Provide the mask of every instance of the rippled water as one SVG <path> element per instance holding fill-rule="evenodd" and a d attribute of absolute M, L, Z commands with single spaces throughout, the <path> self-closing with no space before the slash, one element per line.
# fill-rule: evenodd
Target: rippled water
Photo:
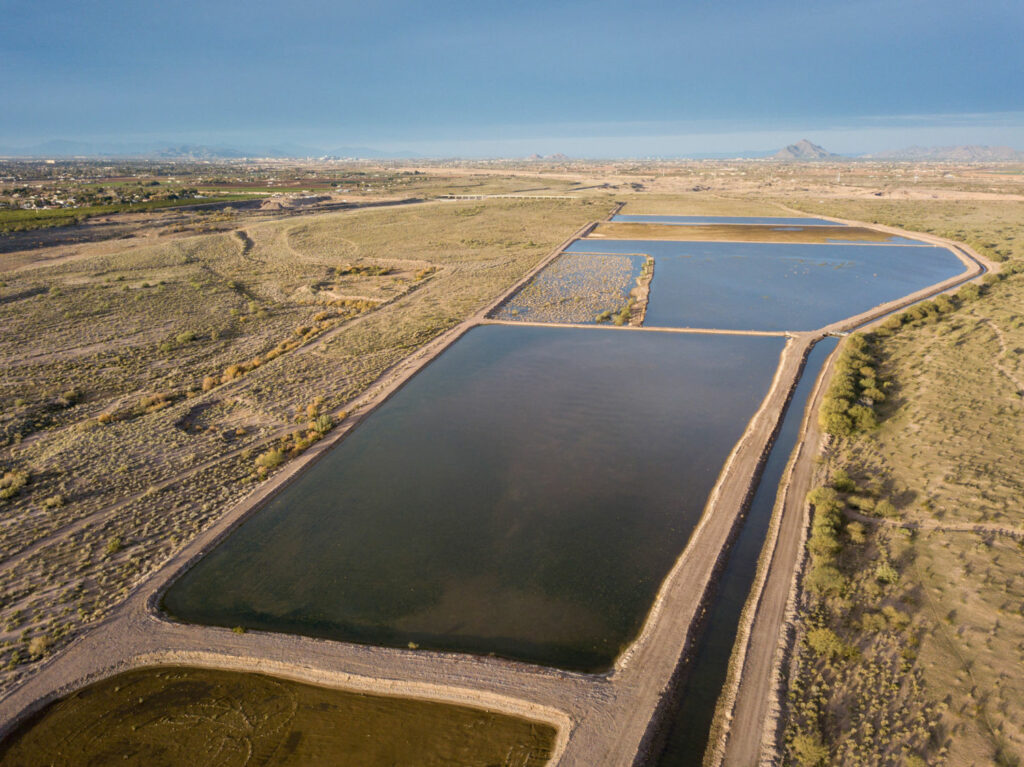
<path fill-rule="evenodd" d="M 947 248 L 878 245 L 652 241 L 644 240 L 578 240 L 567 249 L 572 252 L 647 253 L 656 259 L 645 325 L 651 327 L 695 327 L 756 330 L 808 330 L 818 328 L 909 294 L 963 272 L 964 266 Z"/>
<path fill-rule="evenodd" d="M 780 338 L 665 334 L 622 331 L 488 326 L 472 330 L 418 375 L 344 440 L 173 585 L 163 603 L 171 614 L 191 622 L 306 634 L 369 643 L 487 653 L 573 669 L 604 670 L 637 632 L 659 586 L 686 543 L 725 458 L 769 388 L 783 344 Z"/>

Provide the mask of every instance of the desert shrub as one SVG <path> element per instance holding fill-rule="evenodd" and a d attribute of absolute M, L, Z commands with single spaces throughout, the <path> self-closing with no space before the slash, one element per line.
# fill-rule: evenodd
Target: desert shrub
<path fill-rule="evenodd" d="M 28 646 L 28 653 L 34 658 L 42 657 L 47 652 L 50 643 L 48 639 L 45 635 L 37 635 L 30 640 Z"/>
<path fill-rule="evenodd" d="M 847 579 L 833 564 L 820 564 L 812 565 L 807 575 L 806 584 L 809 590 L 819 596 L 837 596 L 843 593 L 847 586 Z"/>
<path fill-rule="evenodd" d="M 891 605 L 885 605 L 882 609 L 882 613 L 891 627 L 898 630 L 904 630 L 910 623 L 910 616 Z"/>
<path fill-rule="evenodd" d="M 807 643 L 816 654 L 824 658 L 831 659 L 848 654 L 848 649 L 838 635 L 829 628 L 821 627 L 809 631 L 807 635 Z"/>
<path fill-rule="evenodd" d="M 842 352 L 836 362 L 833 376 L 819 412 L 819 424 L 823 430 L 835 436 L 849 436 L 857 432 L 871 430 L 877 426 L 877 420 L 873 408 L 876 403 L 885 400 L 880 388 L 870 338 L 858 333 L 848 336 Z"/>
<path fill-rule="evenodd" d="M 31 476 L 29 472 L 25 470 L 13 470 L 5 472 L 2 478 L 0 478 L 0 501 L 5 501 L 18 495 L 21 491 L 31 480 Z"/>
<path fill-rule="evenodd" d="M 262 468 L 266 470 L 270 470 L 280 465 L 285 459 L 285 455 L 283 451 L 276 448 L 272 448 L 260 454 L 255 460 L 257 467 Z"/>
<path fill-rule="evenodd" d="M 865 543 L 867 539 L 865 526 L 862 523 L 854 521 L 847 524 L 846 529 L 847 534 L 852 542 L 859 545 Z"/>
<path fill-rule="evenodd" d="M 890 501 L 883 499 L 877 503 L 874 510 L 876 515 L 882 517 L 893 517 L 897 516 L 898 512 L 895 506 Z"/>
<path fill-rule="evenodd" d="M 80 402 L 83 397 L 83 392 L 77 388 L 72 388 L 62 393 L 56 403 L 59 407 L 69 408 Z"/>
<path fill-rule="evenodd" d="M 890 562 L 885 561 L 877 564 L 874 575 L 876 580 L 882 583 L 889 584 L 895 584 L 899 579 L 899 573 Z"/>
<path fill-rule="evenodd" d="M 974 283 L 969 283 L 960 288 L 956 295 L 961 302 L 969 302 L 977 300 L 981 296 L 982 292 L 981 287 Z"/>
<path fill-rule="evenodd" d="M 845 493 L 856 492 L 858 488 L 856 483 L 845 469 L 840 468 L 833 473 L 830 484 L 836 491 Z"/>
<path fill-rule="evenodd" d="M 234 364 L 226 368 L 221 378 L 221 383 L 227 383 L 242 375 L 243 371 L 240 365 Z"/>
<path fill-rule="evenodd" d="M 790 747 L 797 764 L 801 767 L 819 767 L 828 763 L 829 757 L 829 749 L 823 742 L 821 735 L 817 732 L 800 732 L 794 737 Z"/>

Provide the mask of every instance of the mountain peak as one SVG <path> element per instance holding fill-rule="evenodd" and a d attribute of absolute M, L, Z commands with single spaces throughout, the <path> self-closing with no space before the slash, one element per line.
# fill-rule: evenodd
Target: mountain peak
<path fill-rule="evenodd" d="M 806 139 L 803 139 L 795 144 L 789 145 L 772 155 L 770 159 L 785 161 L 830 159 L 839 157 L 820 146 Z"/>

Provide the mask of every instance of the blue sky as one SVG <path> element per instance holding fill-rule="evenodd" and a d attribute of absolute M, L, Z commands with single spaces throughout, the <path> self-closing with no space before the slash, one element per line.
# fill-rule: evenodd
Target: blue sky
<path fill-rule="evenodd" d="M 361 145 L 439 154 L 494 155 L 537 152 L 618 156 L 769 149 L 805 136 L 840 152 L 870 151 L 913 144 L 1004 143 L 1024 148 L 1024 4 L 1017 0 L 752 0 L 652 2 L 569 1 L 471 2 L 377 0 L 373 2 L 248 2 L 119 0 L 29 3 L 0 0 L 0 144 L 25 145 L 54 138 L 135 141 L 160 140 L 242 145 L 290 143 L 325 147 Z"/>

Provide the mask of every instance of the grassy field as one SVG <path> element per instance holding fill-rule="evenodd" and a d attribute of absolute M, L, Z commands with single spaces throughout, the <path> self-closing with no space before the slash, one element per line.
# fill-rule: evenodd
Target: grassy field
<path fill-rule="evenodd" d="M 762 198 L 758 199 L 740 199 L 701 192 L 675 194 L 645 194 L 639 199 L 629 200 L 621 213 L 632 215 L 683 215 L 706 216 L 789 216 L 780 206 Z"/>
<path fill-rule="evenodd" d="M 280 463 L 297 454 L 338 422 L 340 410 L 399 360 L 498 296 L 580 225 L 607 214 L 608 207 L 587 202 L 501 201 L 375 209 L 261 223 L 223 234 L 89 246 L 79 258 L 7 274 L 0 290 L 0 512 L 0 690 L 106 613 L 137 583 Z"/>
<path fill-rule="evenodd" d="M 556 732 L 550 726 L 464 707 L 406 699 L 364 695 L 252 674 L 184 668 L 155 668 L 129 672 L 104 680 L 50 706 L 0 746 L 0 763 L 3 767 L 108 765 L 113 763 L 149 767 L 176 767 L 183 764 L 232 766 L 239 765 L 387 767 L 391 765 L 540 766 L 548 761 Z"/>
<path fill-rule="evenodd" d="M 991 281 L 982 295 L 949 312 L 921 314 L 895 331 L 893 322 L 875 337 L 878 381 L 886 381 L 877 428 L 833 441 L 822 470 L 835 492 L 834 500 L 817 496 L 815 525 L 828 524 L 831 534 L 811 539 L 812 568 L 805 582 L 797 671 L 790 688 L 789 757 L 795 764 L 1018 765 L 1024 756 L 1024 564 L 1024 463 L 1024 431 L 1020 427 L 1024 404 L 1024 275 L 1018 274 L 1024 203 L 994 203 L 998 216 L 986 206 L 884 202 L 800 206 L 805 209 L 939 233 L 980 244 L 995 257 L 1010 259 L 1006 279 Z M 832 572 L 813 565 L 831 556 Z"/>

